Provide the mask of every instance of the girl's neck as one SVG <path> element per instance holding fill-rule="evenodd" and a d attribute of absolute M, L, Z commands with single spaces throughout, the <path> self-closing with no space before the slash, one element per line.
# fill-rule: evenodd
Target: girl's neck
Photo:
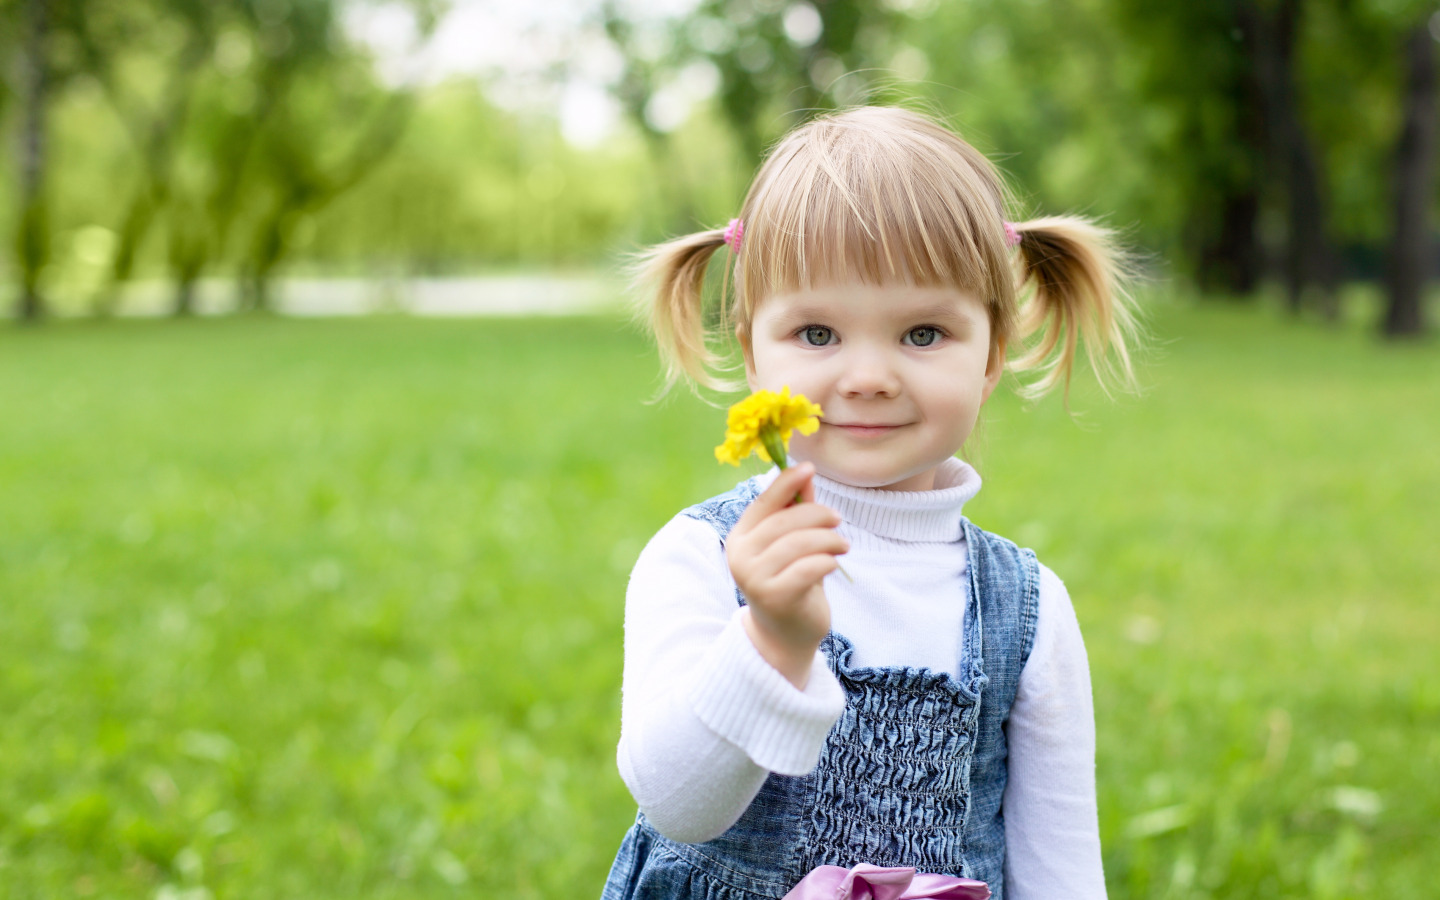
<path fill-rule="evenodd" d="M 953 542 L 963 536 L 963 506 L 979 492 L 982 482 L 974 467 L 953 457 L 937 468 L 934 488 L 927 491 L 900 491 L 852 486 L 817 475 L 814 480 L 816 501 L 836 511 L 846 526 L 854 527 L 880 537 L 907 542 Z M 779 472 L 773 470 L 761 478 L 762 490 Z"/>

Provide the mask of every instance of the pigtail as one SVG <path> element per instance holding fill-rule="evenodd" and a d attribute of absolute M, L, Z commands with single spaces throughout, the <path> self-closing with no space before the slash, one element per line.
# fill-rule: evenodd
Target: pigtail
<path fill-rule="evenodd" d="M 1009 365 L 1016 370 L 1040 369 L 1041 378 L 1021 391 L 1027 396 L 1039 397 L 1063 380 L 1067 398 L 1078 344 L 1082 344 L 1101 387 L 1108 392 L 1112 384 L 1133 391 L 1136 382 L 1129 352 L 1140 337 L 1134 302 L 1125 287 L 1130 274 L 1127 258 L 1115 241 L 1113 232 L 1078 216 L 1053 216 L 1017 223 L 1013 226 L 1019 237 L 1019 290 L 1030 289 L 1031 295 L 1020 311 L 1019 333 L 1030 347 Z"/>
<path fill-rule="evenodd" d="M 636 296 L 642 298 L 639 314 L 654 336 L 665 365 L 665 381 L 662 393 L 679 381 L 686 380 L 724 391 L 733 387 L 711 373 L 723 360 L 709 345 L 705 319 L 703 287 L 708 264 L 715 251 L 725 245 L 723 230 L 717 229 L 692 234 L 663 243 L 639 254 L 634 267 Z"/>

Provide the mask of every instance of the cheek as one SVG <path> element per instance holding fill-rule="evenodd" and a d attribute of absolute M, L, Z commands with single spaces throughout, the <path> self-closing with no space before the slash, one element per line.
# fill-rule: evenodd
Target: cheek
<path fill-rule="evenodd" d="M 942 391 L 938 390 L 933 394 L 930 402 L 933 408 L 942 411 L 951 421 L 952 426 L 958 430 L 967 430 L 973 426 L 985 401 L 985 383 L 982 365 L 978 370 L 970 366 L 954 372 Z"/>
<path fill-rule="evenodd" d="M 790 348 L 771 342 L 756 345 L 753 355 L 753 370 L 750 374 L 751 386 L 777 390 L 787 385 L 794 391 L 803 392 L 802 383 L 812 379 L 806 377 L 813 374 L 813 368 L 802 364 L 805 362 Z"/>

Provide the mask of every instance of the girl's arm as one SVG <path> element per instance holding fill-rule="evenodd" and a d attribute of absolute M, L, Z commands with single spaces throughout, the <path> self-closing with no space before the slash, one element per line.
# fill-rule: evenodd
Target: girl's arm
<path fill-rule="evenodd" d="M 1009 752 L 1007 785 L 1003 800 L 1006 840 L 1006 893 L 1008 900 L 1046 900 L 1063 896 L 1069 900 L 1104 900 L 1106 893 L 1100 849 L 1095 784 L 1095 728 L 1088 661 L 1075 612 L 1062 581 L 1043 564 L 1040 568 L 1039 608 L 1033 649 L 1022 674 L 1006 730 Z"/>
<path fill-rule="evenodd" d="M 844 693 L 817 652 L 802 692 L 761 657 L 746 634 L 734 584 L 717 533 L 707 524 L 682 516 L 669 522 L 646 547 L 636 564 L 627 592 L 622 727 L 617 760 L 622 777 L 651 824 L 670 839 L 697 843 L 720 835 L 740 818 L 771 771 L 793 775 L 805 774 L 814 766 L 829 730 L 844 708 Z"/>

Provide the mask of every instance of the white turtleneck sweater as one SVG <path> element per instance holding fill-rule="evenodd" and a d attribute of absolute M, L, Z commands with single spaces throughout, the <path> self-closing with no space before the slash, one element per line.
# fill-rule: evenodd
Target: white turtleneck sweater
<path fill-rule="evenodd" d="M 617 757 L 620 773 L 651 825 L 673 840 L 698 843 L 719 836 L 739 819 L 771 771 L 798 776 L 813 769 L 828 733 L 845 706 L 844 692 L 817 650 L 806 689 L 798 690 L 759 655 L 742 629 L 733 581 L 718 536 L 709 524 L 679 515 L 660 530 L 642 552 L 631 575 L 626 604 L 622 728 Z M 1007 724 L 1008 779 L 1002 805 L 1007 845 L 1006 892 L 1010 900 L 1094 900 L 1105 897 L 1095 797 L 1093 708 L 1087 657 L 1073 608 L 1061 580 L 1042 564 L 1035 638 Z M 841 515 L 839 531 L 851 545 L 842 562 L 851 579 L 833 573 L 823 582 L 835 630 L 853 643 L 853 666 L 909 666 L 956 673 L 964 624 L 967 550 L 961 522 L 963 505 L 979 491 L 981 480 L 973 468 L 954 458 L 942 466 L 932 491 L 900 492 L 855 488 L 816 476 L 815 499 Z M 762 490 L 779 474 L 773 470 L 760 478 Z"/>

